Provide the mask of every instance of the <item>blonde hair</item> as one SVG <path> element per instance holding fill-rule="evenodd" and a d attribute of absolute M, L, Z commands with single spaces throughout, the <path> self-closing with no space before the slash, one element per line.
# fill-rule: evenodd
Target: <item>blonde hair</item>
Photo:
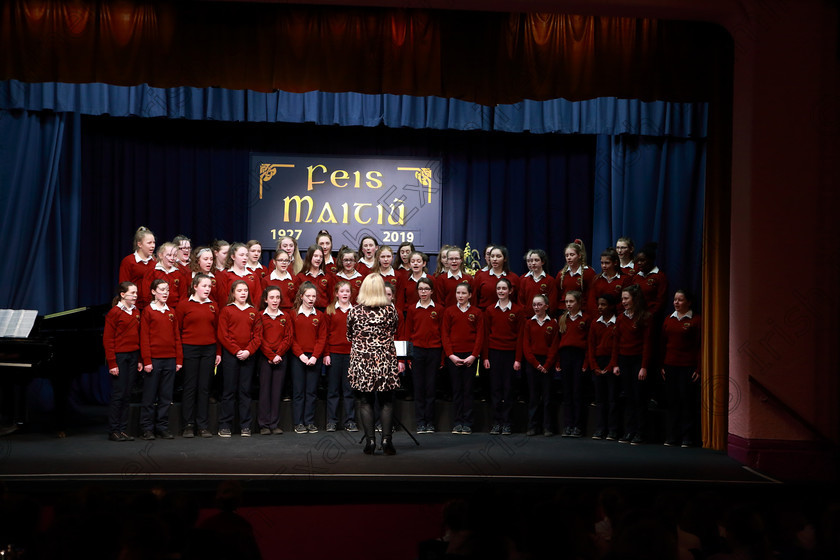
<path fill-rule="evenodd" d="M 290 266 L 292 271 L 292 275 L 295 275 L 303 269 L 303 260 L 300 255 L 299 247 L 296 238 L 289 236 L 283 236 L 278 242 L 276 249 L 276 251 L 284 251 L 281 247 L 282 242 L 286 239 L 290 239 L 293 243 L 294 249 L 290 259 L 291 261 Z"/>
<path fill-rule="evenodd" d="M 364 279 L 357 295 L 357 304 L 369 307 L 380 307 L 388 305 L 391 303 L 385 292 L 384 281 L 381 275 L 377 274 L 369 274 Z"/>

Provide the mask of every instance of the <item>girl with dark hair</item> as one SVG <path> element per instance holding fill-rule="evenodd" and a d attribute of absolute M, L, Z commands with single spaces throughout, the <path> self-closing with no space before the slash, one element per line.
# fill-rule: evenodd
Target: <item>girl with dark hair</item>
<path fill-rule="evenodd" d="M 598 300 L 603 294 L 612 294 L 617 302 L 620 298 L 621 291 L 630 281 L 630 277 L 619 269 L 619 257 L 615 250 L 608 248 L 600 254 L 601 274 L 595 277 L 590 286 L 588 297 L 587 308 L 590 314 L 594 316 L 599 315 L 598 308 Z"/>
<path fill-rule="evenodd" d="M 696 389 L 700 376 L 701 321 L 699 316 L 694 314 L 692 309 L 693 297 L 684 290 L 677 290 L 674 296 L 674 313 L 665 319 L 662 330 L 662 339 L 664 350 L 663 366 L 661 372 L 665 384 L 668 406 L 666 439 L 665 446 L 693 447 L 694 443 L 696 406 Z"/>
<path fill-rule="evenodd" d="M 521 364 L 516 359 L 516 350 L 518 346 L 521 327 L 524 321 L 523 307 L 511 300 L 512 284 L 508 278 L 502 277 L 497 280 L 496 285 L 497 300 L 495 306 L 489 306 L 484 313 L 485 317 L 485 342 L 483 352 L 483 367 L 490 372 L 491 400 L 493 415 L 493 422 L 490 434 L 511 435 L 510 415 L 512 407 L 512 384 L 514 372 L 521 370 Z M 493 252 L 500 248 L 494 247 Z"/>
<path fill-rule="evenodd" d="M 508 252 L 506 247 L 500 245 L 490 246 L 487 255 L 488 266 L 477 273 L 474 282 L 474 302 L 476 306 L 483 310 L 493 306 L 498 301 L 496 288 L 499 279 L 506 278 L 510 284 L 510 296 L 516 302 L 516 289 L 520 278 L 510 270 Z"/>
<path fill-rule="evenodd" d="M 299 287 L 293 307 L 293 335 L 292 348 L 295 358 L 291 359 L 291 369 L 293 377 L 293 421 L 296 433 L 317 433 L 318 429 L 315 423 L 316 390 L 321 367 L 321 360 L 325 351 L 327 340 L 327 320 L 323 312 L 315 307 L 318 291 L 310 281 L 305 281 Z"/>
<path fill-rule="evenodd" d="M 226 240 L 216 239 L 210 245 L 214 258 L 214 272 L 222 272 L 226 270 L 228 266 L 227 262 L 230 249 L 230 245 Z M 226 298 L 226 292 L 224 292 L 224 298 Z"/>
<path fill-rule="evenodd" d="M 222 348 L 222 365 L 224 369 L 222 402 L 219 418 L 219 437 L 231 437 L 235 411 L 238 407 L 241 437 L 251 437 L 251 386 L 255 362 L 255 353 L 260 347 L 262 336 L 262 324 L 252 303 L 248 283 L 243 280 L 235 280 L 230 286 L 227 304 L 221 311 L 218 326 L 218 338 Z"/>
<path fill-rule="evenodd" d="M 529 394 L 527 436 L 535 436 L 541 426 L 546 437 L 553 436 L 553 413 L 552 392 L 553 370 L 557 349 L 557 322 L 548 315 L 549 303 L 548 295 L 535 294 L 532 301 L 533 316 L 524 323 L 521 335 L 521 343 L 517 350 L 517 361 L 524 362 Z"/>
<path fill-rule="evenodd" d="M 548 259 L 544 250 L 540 249 L 531 249 L 526 253 L 525 258 L 529 272 L 520 278 L 519 285 L 519 303 L 524 307 L 532 307 L 534 295 L 541 294 L 547 298 L 548 307 L 547 311 L 549 315 L 553 314 L 556 296 L 555 279 L 547 274 L 545 269 L 548 265 Z"/>
<path fill-rule="evenodd" d="M 212 282 L 209 276 L 199 273 L 192 278 L 189 297 L 179 305 L 176 311 L 184 355 L 183 380 L 182 415 L 184 420 L 183 437 L 190 438 L 194 437 L 197 428 L 201 437 L 212 437 L 209 428 L 209 388 L 214 369 L 221 361 L 221 348 L 217 340 L 219 309 L 216 303 L 211 300 Z"/>
<path fill-rule="evenodd" d="M 359 259 L 356 269 L 364 276 L 369 275 L 378 260 L 374 257 L 379 246 L 378 242 L 373 236 L 365 235 L 360 241 L 359 248 L 357 252 Z"/>
<path fill-rule="evenodd" d="M 415 247 L 412 242 L 404 241 L 399 245 L 397 253 L 399 262 L 395 267 L 398 270 L 404 270 L 407 275 L 410 271 L 410 266 L 409 261 L 410 255 L 416 251 Z"/>
<path fill-rule="evenodd" d="M 647 370 L 650 360 L 650 327 L 651 319 L 641 290 L 638 285 L 632 284 L 622 290 L 621 303 L 625 311 L 617 316 L 614 344 L 610 366 L 614 375 L 620 375 L 622 390 L 625 396 L 624 435 L 618 440 L 622 443 L 643 444 L 647 413 L 646 390 Z"/>
<path fill-rule="evenodd" d="M 337 273 L 340 267 L 340 263 L 336 263 L 332 256 L 333 240 L 331 234 L 326 230 L 320 230 L 316 237 L 316 244 L 322 249 L 324 258 L 324 266 L 325 270 L 328 274 L 333 275 Z"/>
<path fill-rule="evenodd" d="M 583 296 L 578 290 L 568 290 L 565 295 L 564 305 L 566 309 L 558 320 L 559 340 L 557 370 L 561 372 L 565 405 L 565 426 L 562 436 L 580 438 L 583 434 L 583 395 L 585 376 L 588 367 L 586 350 L 588 333 L 590 325 L 589 316 L 582 310 Z"/>
<path fill-rule="evenodd" d="M 401 290 L 397 294 L 397 309 L 403 309 L 406 316 L 411 308 L 416 305 L 419 300 L 418 283 L 421 279 L 425 278 L 433 284 L 434 280 L 434 276 L 428 273 L 426 269 L 426 259 L 424 254 L 414 250 L 409 257 L 409 268 L 404 277 Z"/>
<path fill-rule="evenodd" d="M 143 293 L 143 283 L 147 273 L 154 268 L 157 262 L 154 258 L 155 248 L 155 236 L 148 228 L 141 226 L 135 232 L 133 243 L 133 253 L 128 255 L 122 260 L 119 271 L 119 282 L 131 282 L 136 286 L 139 292 L 136 305 L 140 311 L 149 304 L 149 293 Z"/>
<path fill-rule="evenodd" d="M 137 286 L 131 282 L 125 281 L 120 283 L 117 296 L 112 303 L 112 307 L 106 316 L 103 334 L 103 343 L 107 364 L 113 380 L 109 408 L 109 440 L 114 441 L 129 441 L 135 439 L 128 435 L 128 413 L 130 402 L 130 394 L 137 372 L 142 371 L 143 365 L 140 359 L 140 312 L 136 305 L 138 294 Z"/>
<path fill-rule="evenodd" d="M 219 286 L 218 290 L 220 294 L 224 294 L 229 295 L 232 284 L 236 281 L 242 280 L 247 284 L 249 296 L 253 294 L 255 298 L 262 290 L 262 282 L 257 274 L 247 268 L 248 256 L 248 250 L 245 244 L 239 243 L 234 243 L 229 249 L 227 263 L 227 268 L 224 272 L 219 274 L 218 282 Z"/>
<path fill-rule="evenodd" d="M 195 249 L 190 260 L 190 272 L 188 276 L 185 276 L 185 281 L 181 283 L 183 284 L 181 299 L 186 300 L 190 297 L 190 289 L 192 282 L 196 275 L 203 274 L 207 276 L 211 282 L 211 288 L 210 299 L 218 304 L 219 296 L 214 270 L 214 259 L 211 247 L 202 246 Z"/>
<path fill-rule="evenodd" d="M 152 281 L 150 291 L 152 300 L 147 309 L 141 316 L 140 345 L 144 369 L 140 424 L 143 440 L 154 440 L 156 435 L 164 439 L 174 439 L 169 429 L 169 409 L 172 399 L 175 373 L 182 368 L 183 358 L 180 334 L 175 313 L 166 305 L 171 288 L 166 281 L 158 278 Z"/>
<path fill-rule="evenodd" d="M 422 277 L 415 282 L 409 282 L 410 285 L 415 285 L 418 293 L 416 303 L 408 306 L 404 332 L 414 348 L 414 353 L 410 364 L 414 389 L 415 411 L 417 433 L 433 433 L 435 429 L 435 384 L 437 372 L 440 368 L 442 343 L 441 336 L 441 326 L 443 315 L 443 309 L 436 306 L 433 299 L 434 289 L 433 281 L 426 277 Z"/>
<path fill-rule="evenodd" d="M 283 434 L 280 424 L 280 407 L 281 395 L 284 384 L 287 366 L 287 355 L 292 343 L 293 326 L 291 317 L 283 312 L 281 308 L 283 292 L 279 286 L 268 285 L 264 290 L 261 297 L 261 307 L 262 336 L 260 345 L 262 358 L 258 359 L 259 367 L 259 393 L 258 422 L 260 429 L 260 435 Z M 281 252 L 282 258 L 288 258 L 285 252 Z"/>
<path fill-rule="evenodd" d="M 597 406 L 597 422 L 592 438 L 597 440 L 604 439 L 615 441 L 619 436 L 619 424 L 618 397 L 620 390 L 619 379 L 615 373 L 609 366 L 612 355 L 615 337 L 616 315 L 615 316 L 616 298 L 610 293 L 605 293 L 597 299 L 597 309 L 600 317 L 592 324 L 588 338 L 588 360 L 594 374 L 593 381 Z"/>
<path fill-rule="evenodd" d="M 335 275 L 336 281 L 347 281 L 351 288 L 351 297 L 350 301 L 351 305 L 355 305 L 357 296 L 361 286 L 364 276 L 356 268 L 358 256 L 356 252 L 348 247 L 344 246 L 338 251 L 338 260 L 341 268 Z"/>
<path fill-rule="evenodd" d="M 317 245 L 313 245 L 308 248 L 304 262 L 303 269 L 297 274 L 296 281 L 298 285 L 308 282 L 315 287 L 317 294 L 315 306 L 319 311 L 323 312 L 329 303 L 332 296 L 333 290 L 334 279 L 333 275 L 326 273 L 324 262 L 324 251 Z"/>
<path fill-rule="evenodd" d="M 639 286 L 647 304 L 647 311 L 656 319 L 663 311 L 667 294 L 668 282 L 665 273 L 656 265 L 657 243 L 648 243 L 635 255 L 636 272 L 630 282 Z"/>
<path fill-rule="evenodd" d="M 298 281 L 290 272 L 290 267 L 292 262 L 288 254 L 281 250 L 274 253 L 274 270 L 265 278 L 263 283 L 264 287 L 276 287 L 281 291 L 280 308 L 288 312 L 291 308 L 297 291 Z"/>

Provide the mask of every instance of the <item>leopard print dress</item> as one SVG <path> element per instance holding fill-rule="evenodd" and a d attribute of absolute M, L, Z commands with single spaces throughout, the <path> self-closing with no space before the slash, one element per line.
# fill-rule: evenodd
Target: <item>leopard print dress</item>
<path fill-rule="evenodd" d="M 348 312 L 347 321 L 347 337 L 351 344 L 350 362 L 348 374 L 349 383 L 353 389 L 364 392 L 377 392 L 394 390 L 399 387 L 398 363 L 394 341 L 398 325 L 398 316 L 393 306 L 371 307 L 357 305 Z"/>

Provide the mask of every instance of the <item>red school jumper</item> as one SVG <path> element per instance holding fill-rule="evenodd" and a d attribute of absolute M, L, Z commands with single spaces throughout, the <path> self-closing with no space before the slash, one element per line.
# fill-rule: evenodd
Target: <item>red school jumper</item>
<path fill-rule="evenodd" d="M 262 336 L 260 346 L 262 353 L 268 361 L 272 361 L 278 356 L 283 358 L 291 347 L 294 329 L 292 317 L 281 310 L 277 316 L 273 318 L 265 311 L 261 314 L 262 332 Z"/>
<path fill-rule="evenodd" d="M 128 313 L 123 307 L 116 305 L 106 314 L 103 336 L 103 344 L 107 363 L 109 369 L 117 368 L 116 354 L 136 351 L 140 349 L 140 310 L 135 305 Z"/>
<path fill-rule="evenodd" d="M 245 309 L 241 309 L 234 303 L 230 303 L 222 309 L 219 319 L 217 331 L 219 342 L 229 353 L 235 356 L 240 350 L 247 350 L 251 356 L 260 348 L 262 337 L 262 322 L 258 316 L 258 311 L 254 307 L 249 305 Z"/>

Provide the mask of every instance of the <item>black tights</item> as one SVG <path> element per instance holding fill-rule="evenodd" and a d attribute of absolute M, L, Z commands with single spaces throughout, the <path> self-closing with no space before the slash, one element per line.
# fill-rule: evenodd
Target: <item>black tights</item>
<path fill-rule="evenodd" d="M 357 391 L 357 396 L 358 410 L 361 422 L 364 432 L 366 438 L 374 438 L 374 416 L 373 409 L 377 396 L 381 407 L 380 414 L 380 418 L 382 426 L 382 433 L 383 437 L 390 437 L 392 433 L 393 403 L 394 395 L 394 391 L 372 392 L 365 392 Z"/>

